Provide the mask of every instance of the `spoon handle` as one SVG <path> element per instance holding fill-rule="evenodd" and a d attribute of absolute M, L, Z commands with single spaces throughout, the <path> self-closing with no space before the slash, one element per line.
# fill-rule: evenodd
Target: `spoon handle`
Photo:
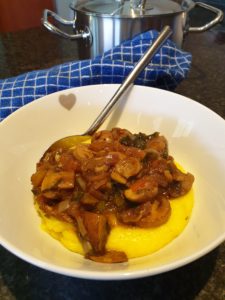
<path fill-rule="evenodd" d="M 148 64 L 157 51 L 162 45 L 167 38 L 172 34 L 172 30 L 169 26 L 165 26 L 161 32 L 158 37 L 151 46 L 146 52 L 143 56 L 138 62 L 134 68 L 128 76 L 120 86 L 107 104 L 103 109 L 95 120 L 89 128 L 83 135 L 92 135 L 102 124 L 115 107 L 115 105 L 121 97 L 133 84 L 135 80 L 140 73 Z"/>

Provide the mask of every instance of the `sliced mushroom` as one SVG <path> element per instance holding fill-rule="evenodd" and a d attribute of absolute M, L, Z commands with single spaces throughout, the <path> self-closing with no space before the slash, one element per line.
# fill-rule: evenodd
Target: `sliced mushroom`
<path fill-rule="evenodd" d="M 183 174 L 178 177 L 179 180 L 176 180 L 171 183 L 168 190 L 169 190 L 169 195 L 173 198 L 181 197 L 182 196 L 189 192 L 192 186 L 194 181 L 194 177 L 192 174 L 188 173 L 187 174 Z"/>
<path fill-rule="evenodd" d="M 48 190 L 55 188 L 60 180 L 61 176 L 60 172 L 56 172 L 53 170 L 48 170 L 48 171 L 45 176 L 42 182 L 41 189 L 42 192 Z"/>
<path fill-rule="evenodd" d="M 154 178 L 155 177 L 149 176 L 145 176 L 136 181 L 127 189 L 124 192 L 125 197 L 129 200 L 133 202 L 138 202 L 138 203 L 147 201 L 153 198 L 157 195 L 158 191 L 158 184 Z"/>
<path fill-rule="evenodd" d="M 109 230 L 106 217 L 103 215 L 87 211 L 83 211 L 81 212 L 80 213 L 80 219 L 78 224 L 78 228 L 82 238 L 90 243 L 92 247 L 94 253 L 104 253 L 105 249 L 105 245 L 108 237 Z"/>
<path fill-rule="evenodd" d="M 33 187 L 37 187 L 41 185 L 44 178 L 47 172 L 47 169 L 41 168 L 37 170 L 36 173 L 34 173 L 31 177 L 31 182 L 33 186 Z"/>
<path fill-rule="evenodd" d="M 119 216 L 120 219 L 123 223 L 140 227 L 145 228 L 155 227 L 160 225 L 164 223 L 169 219 L 171 211 L 170 203 L 167 199 L 163 198 L 164 199 L 158 199 L 152 202 L 149 201 L 145 203 L 141 204 L 136 207 L 128 209 L 122 212 Z"/>
<path fill-rule="evenodd" d="M 59 172 L 52 170 L 48 170 L 48 171 L 42 182 L 41 189 L 42 192 L 57 188 L 62 189 L 70 189 L 74 187 L 74 172 L 72 171 L 59 171 Z"/>
<path fill-rule="evenodd" d="M 141 165 L 140 160 L 134 157 L 126 157 L 118 162 L 115 166 L 111 174 L 111 178 L 116 181 L 123 184 L 126 184 L 128 178 L 129 178 L 138 174 L 142 168 L 142 163 Z"/>
<path fill-rule="evenodd" d="M 152 138 L 148 140 L 147 144 L 147 148 L 149 148 L 154 150 L 158 152 L 163 157 L 167 157 L 168 155 L 168 144 L 166 138 L 157 134 L 155 134 Z"/>
<path fill-rule="evenodd" d="M 128 260 L 127 256 L 124 252 L 120 251 L 108 251 L 103 255 L 96 255 L 90 254 L 86 255 L 86 259 L 87 258 L 96 262 L 105 263 L 118 263 L 127 262 Z"/>
<path fill-rule="evenodd" d="M 180 170 L 177 167 L 173 162 L 170 162 L 169 167 L 170 165 L 170 172 L 172 176 L 173 180 L 169 186 L 169 195 L 174 198 L 176 198 L 184 195 L 189 192 L 193 184 L 194 180 L 194 176 L 190 173 L 184 173 Z"/>
<path fill-rule="evenodd" d="M 171 212 L 171 208 L 169 200 L 165 198 L 162 198 L 162 199 L 154 201 L 151 206 L 151 209 L 148 215 L 147 215 L 142 218 L 137 222 L 137 226 L 144 228 L 147 228 L 159 226 L 167 222 L 170 216 Z"/>

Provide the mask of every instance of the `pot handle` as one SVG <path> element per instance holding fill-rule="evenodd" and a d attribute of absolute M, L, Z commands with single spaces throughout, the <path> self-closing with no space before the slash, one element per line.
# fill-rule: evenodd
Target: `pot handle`
<path fill-rule="evenodd" d="M 223 18 L 224 14 L 222 10 L 219 9 L 210 5 L 206 4 L 202 2 L 196 2 L 194 7 L 197 6 L 201 7 L 212 12 L 216 14 L 216 17 L 212 20 L 204 25 L 199 27 L 189 27 L 188 31 L 191 32 L 201 32 L 205 31 L 209 29 L 215 25 L 223 20 Z"/>
<path fill-rule="evenodd" d="M 45 9 L 43 13 L 42 24 L 51 32 L 58 35 L 68 39 L 78 39 L 83 38 L 81 39 L 91 38 L 91 34 L 89 29 L 87 26 L 84 31 L 82 30 L 75 34 L 69 34 L 63 31 L 51 23 L 49 22 L 48 17 L 50 16 L 54 18 L 55 20 L 64 25 L 73 25 L 71 26 L 75 27 L 75 20 L 67 20 L 61 17 L 54 12 L 48 9 Z"/>

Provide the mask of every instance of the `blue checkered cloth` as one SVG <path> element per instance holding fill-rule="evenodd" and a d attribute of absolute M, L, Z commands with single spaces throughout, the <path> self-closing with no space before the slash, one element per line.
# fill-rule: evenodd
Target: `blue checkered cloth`
<path fill-rule="evenodd" d="M 16 77 L 0 80 L 0 121 L 19 108 L 28 103 L 36 99 L 55 92 L 73 87 L 98 84 L 106 84 L 121 83 L 134 67 L 136 63 L 146 51 L 157 37 L 159 32 L 151 31 L 138 35 L 131 40 L 126 41 L 112 49 L 93 59 L 78 61 L 74 61 L 55 66 L 48 69 L 29 72 Z M 134 84 L 156 87 L 169 90 L 172 90 L 186 77 L 191 65 L 191 55 L 177 48 L 173 41 L 167 40 L 162 47 L 154 57 L 149 65 L 141 73 L 136 80 Z"/>

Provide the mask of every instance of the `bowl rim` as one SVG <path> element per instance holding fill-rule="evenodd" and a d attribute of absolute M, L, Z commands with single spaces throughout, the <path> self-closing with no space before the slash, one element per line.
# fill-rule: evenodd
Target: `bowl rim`
<path fill-rule="evenodd" d="M 173 262 L 160 267 L 154 267 L 150 269 L 148 268 L 140 270 L 136 270 L 135 272 L 114 271 L 113 273 L 108 273 L 104 271 L 88 271 L 68 269 L 64 267 L 60 267 L 56 266 L 51 263 L 47 263 L 40 260 L 28 254 L 23 253 L 22 251 L 17 249 L 10 243 L 3 239 L 2 238 L 1 244 L 4 248 L 22 260 L 35 266 L 54 273 L 77 278 L 83 279 L 100 280 L 104 281 L 113 280 L 123 280 L 143 278 L 160 274 L 177 269 L 195 261 L 209 253 L 216 248 L 223 242 L 225 241 L 225 231 L 224 234 L 219 237 L 214 241 L 207 246 L 195 253 L 185 258 L 183 258 Z M 78 256 L 79 254 L 74 253 Z"/>

